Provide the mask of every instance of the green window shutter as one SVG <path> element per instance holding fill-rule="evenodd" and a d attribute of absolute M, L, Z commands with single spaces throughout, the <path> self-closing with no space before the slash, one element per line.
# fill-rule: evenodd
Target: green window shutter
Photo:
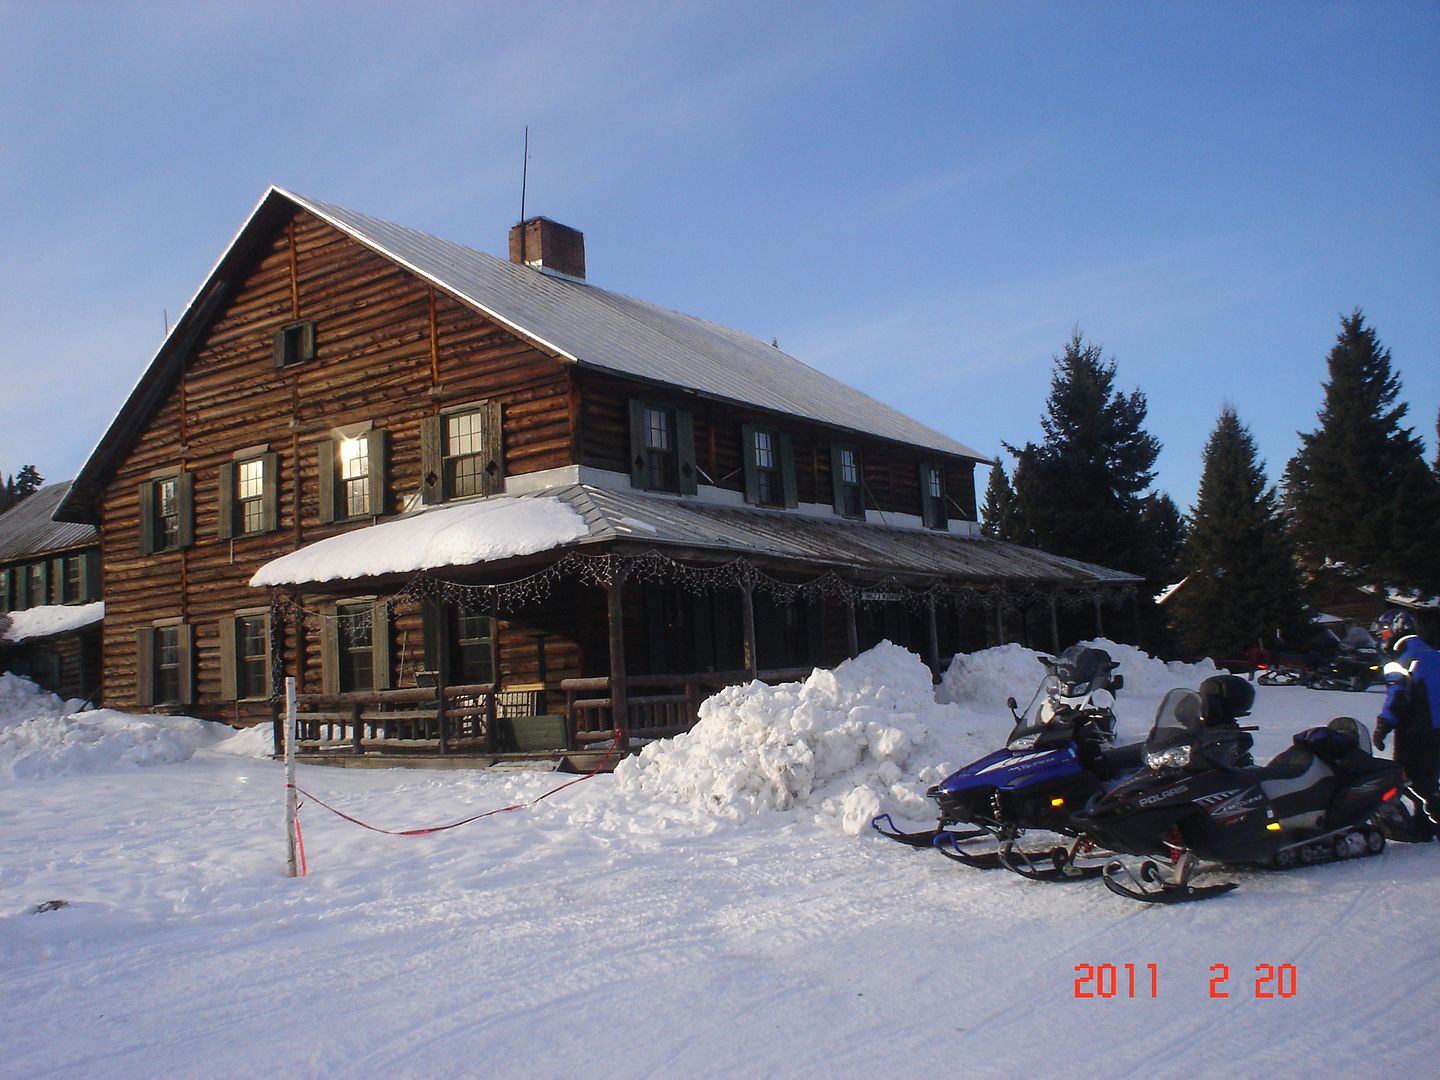
<path fill-rule="evenodd" d="M 193 474 L 187 471 L 182 471 L 176 475 L 176 497 L 179 515 L 177 547 L 184 548 L 191 546 L 194 542 L 194 517 Z"/>
<path fill-rule="evenodd" d="M 38 606 L 44 606 L 50 602 L 52 577 L 50 572 L 51 566 L 49 560 L 43 560 L 35 564 L 40 584 L 39 591 L 40 601 Z"/>
<path fill-rule="evenodd" d="M 328 439 L 318 444 L 317 476 L 318 480 L 318 518 L 321 523 L 331 523 L 337 519 L 337 484 L 338 462 L 336 440 Z"/>
<path fill-rule="evenodd" d="M 482 410 L 486 460 L 482 489 L 484 494 L 494 494 L 503 490 L 504 482 L 503 434 L 501 412 L 501 404 L 497 401 L 486 402 Z"/>
<path fill-rule="evenodd" d="M 842 446 L 837 443 L 830 443 L 830 460 L 832 491 L 832 503 L 835 514 L 845 516 L 845 505 L 843 495 L 843 465 L 841 456 Z"/>
<path fill-rule="evenodd" d="M 441 419 L 437 416 L 426 416 L 421 421 L 421 482 L 422 502 L 427 505 L 439 504 L 444 501 L 443 465 Z"/>
<path fill-rule="evenodd" d="M 237 656 L 237 620 L 233 617 L 223 617 L 219 621 L 220 693 L 222 701 L 234 701 L 238 699 Z"/>
<path fill-rule="evenodd" d="M 274 452 L 266 452 L 262 457 L 262 531 L 268 532 L 277 530 L 279 526 L 279 455 Z"/>
<path fill-rule="evenodd" d="M 337 694 L 340 683 L 339 654 L 339 636 L 334 606 L 324 610 L 320 623 L 321 652 L 322 662 L 322 693 L 329 695 Z"/>
<path fill-rule="evenodd" d="M 140 554 L 150 554 L 155 552 L 155 522 L 154 489 L 150 481 L 140 483 L 138 490 L 139 516 L 139 529 L 138 542 Z"/>
<path fill-rule="evenodd" d="M 372 609 L 372 644 L 374 671 L 373 688 L 377 690 L 390 689 L 392 685 L 390 658 L 390 633 L 391 629 L 388 605 L 384 602 L 377 602 Z"/>
<path fill-rule="evenodd" d="M 787 433 L 779 433 L 779 444 L 780 466 L 784 505 L 791 508 L 798 507 L 798 499 L 792 437 Z"/>
<path fill-rule="evenodd" d="M 424 641 L 424 666 L 426 670 L 439 672 L 443 683 L 449 681 L 446 677 L 448 673 L 442 670 L 443 662 L 443 652 L 441 638 L 443 631 L 443 611 L 440 600 L 426 599 L 422 606 L 422 629 Z"/>
<path fill-rule="evenodd" d="M 372 429 L 369 433 L 366 442 L 368 459 L 369 481 L 369 511 L 372 516 L 379 517 L 385 513 L 385 498 L 387 489 L 388 453 L 387 436 L 385 431 Z"/>
<path fill-rule="evenodd" d="M 759 500 L 758 476 L 755 466 L 755 424 L 743 424 L 741 442 L 745 498 L 747 503 L 756 504 Z"/>
<path fill-rule="evenodd" d="M 680 491 L 681 495 L 693 495 L 698 493 L 698 472 L 696 460 L 693 415 L 689 410 L 676 409 L 677 461 Z"/>
<path fill-rule="evenodd" d="M 194 703 L 195 666 L 195 629 L 193 625 L 185 624 L 179 627 L 179 705 L 190 705 Z"/>
<path fill-rule="evenodd" d="M 82 573 L 84 593 L 82 602 L 92 602 L 102 599 L 102 563 L 100 550 L 89 550 L 82 553 L 83 567 Z"/>
<path fill-rule="evenodd" d="M 219 471 L 218 502 L 218 518 L 217 537 L 222 540 L 232 538 L 234 534 L 234 490 L 235 466 L 232 461 L 221 464 Z"/>
<path fill-rule="evenodd" d="M 9 611 L 13 609 L 13 570 L 5 567 L 0 573 L 0 611 Z"/>
<path fill-rule="evenodd" d="M 630 421 L 630 449 L 631 455 L 630 466 L 631 482 L 633 487 L 640 490 L 648 489 L 648 471 L 645 450 L 645 409 L 644 402 L 633 398 L 629 403 Z"/>
<path fill-rule="evenodd" d="M 152 706 L 154 702 L 154 629 L 149 627 L 136 630 L 136 659 L 135 663 L 136 685 L 136 702 L 138 706 Z"/>
<path fill-rule="evenodd" d="M 264 632 L 267 645 L 265 656 L 264 676 L 267 696 L 273 698 L 275 691 L 274 671 L 273 667 L 275 659 L 275 644 L 272 627 L 271 614 L 267 612 L 264 616 Z"/>

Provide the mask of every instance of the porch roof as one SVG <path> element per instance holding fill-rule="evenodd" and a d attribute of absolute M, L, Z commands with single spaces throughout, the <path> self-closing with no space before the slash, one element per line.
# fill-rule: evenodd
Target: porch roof
<path fill-rule="evenodd" d="M 721 557 L 758 557 L 827 569 L 849 569 L 865 574 L 958 580 L 980 585 L 1040 585 L 1059 588 L 1116 587 L 1139 583 L 1138 576 L 1000 541 L 933 530 L 659 496 L 578 484 L 446 507 L 331 537 L 263 565 L 251 580 L 252 586 L 292 586 L 486 565 L 494 567 L 518 556 L 547 551 L 650 547 Z M 520 550 L 503 534 L 508 522 L 533 520 L 539 502 L 574 513 L 547 517 L 554 527 Z M 457 539 L 454 558 L 427 555 L 411 543 L 403 527 L 422 528 Z"/>

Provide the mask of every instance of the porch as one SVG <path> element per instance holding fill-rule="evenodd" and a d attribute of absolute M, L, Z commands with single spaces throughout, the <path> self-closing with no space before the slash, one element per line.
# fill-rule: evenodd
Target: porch
<path fill-rule="evenodd" d="M 694 727 L 701 702 L 720 688 L 747 681 L 744 671 L 629 677 L 624 680 L 624 716 L 615 722 L 615 689 L 609 677 L 563 679 L 558 684 L 564 700 L 540 686 L 503 688 L 494 684 L 416 687 L 401 689 L 297 696 L 297 759 L 307 762 L 354 766 L 418 765 L 471 767 L 502 764 L 511 760 L 555 760 L 560 768 L 590 769 L 613 748 L 612 761 L 649 741 L 678 735 Z M 760 671 L 753 677 L 770 684 L 805 679 L 811 667 Z"/>

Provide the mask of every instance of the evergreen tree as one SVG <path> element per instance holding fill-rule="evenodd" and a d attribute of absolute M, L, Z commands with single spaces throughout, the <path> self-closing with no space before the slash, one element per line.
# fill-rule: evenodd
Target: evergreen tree
<path fill-rule="evenodd" d="M 1185 521 L 1174 501 L 1168 494 L 1162 492 L 1149 494 L 1141 502 L 1142 535 L 1149 548 L 1145 561 L 1153 578 L 1167 584 L 1178 582 L 1180 575 L 1178 569 L 1186 533 Z"/>
<path fill-rule="evenodd" d="M 1141 495 L 1153 479 L 1152 469 L 1161 445 L 1143 429 L 1148 403 L 1138 389 L 1127 396 L 1115 390 L 1115 361 L 1104 361 L 1100 346 L 1085 343 L 1077 330 L 1055 363 L 1046 410 L 1041 422 L 1045 437 L 1043 444 L 1028 443 L 1020 449 L 1005 445 L 1017 460 L 1014 476 L 1015 537 L 1021 541 L 1061 555 L 1150 576 L 1152 552 L 1143 535 Z"/>
<path fill-rule="evenodd" d="M 1432 592 L 1440 588 L 1440 561 L 1434 553 L 1440 546 L 1440 488 L 1424 459 L 1422 445 L 1403 422 L 1408 406 L 1399 400 L 1401 382 L 1391 367 L 1391 355 L 1357 309 L 1341 321 L 1341 331 L 1328 357 L 1328 376 L 1317 430 L 1300 436 L 1302 446 L 1287 467 L 1283 486 L 1301 558 L 1312 573 L 1326 567 L 1356 581 L 1420 588 Z"/>
<path fill-rule="evenodd" d="M 1192 654 L 1222 658 L 1239 657 L 1259 642 L 1273 640 L 1275 634 L 1294 640 L 1305 629 L 1302 587 L 1293 549 L 1279 510 L 1277 493 L 1267 482 L 1250 431 L 1241 423 L 1233 406 L 1226 404 L 1204 451 L 1204 468 L 1180 562 L 1188 580 L 1173 602 L 1183 642 Z"/>
<path fill-rule="evenodd" d="M 37 491 L 43 484 L 43 478 L 34 465 L 24 465 L 14 479 L 14 493 L 17 501 L 22 500 Z"/>
<path fill-rule="evenodd" d="M 997 459 L 996 463 L 991 469 L 985 495 L 982 513 L 983 521 L 981 528 L 982 535 L 995 539 L 1008 540 L 1013 539 L 1014 494 L 1001 462 Z"/>

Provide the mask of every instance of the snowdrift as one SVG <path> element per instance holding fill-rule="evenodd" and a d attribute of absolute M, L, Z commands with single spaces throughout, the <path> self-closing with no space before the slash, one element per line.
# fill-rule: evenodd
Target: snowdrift
<path fill-rule="evenodd" d="M 27 779 L 111 771 L 120 768 L 177 763 L 189 759 L 199 747 L 211 745 L 224 738 L 229 728 L 187 717 L 139 716 L 108 710 L 80 711 L 81 701 L 64 701 L 16 674 L 0 673 L 0 777 Z"/>

